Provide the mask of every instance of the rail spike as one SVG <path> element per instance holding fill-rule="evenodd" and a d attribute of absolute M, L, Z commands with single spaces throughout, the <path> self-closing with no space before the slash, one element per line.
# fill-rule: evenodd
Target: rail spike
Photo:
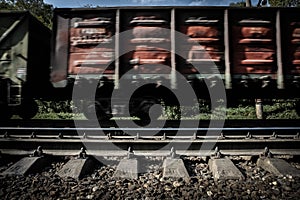
<path fill-rule="evenodd" d="M 300 135 L 299 132 L 297 132 L 294 138 L 295 139 L 300 139 Z"/>
<path fill-rule="evenodd" d="M 261 155 L 262 157 L 271 158 L 273 157 L 273 155 L 267 146 L 266 148 L 265 146 L 263 153 Z"/>
<path fill-rule="evenodd" d="M 3 136 L 3 138 L 9 138 L 9 135 L 7 131 L 6 131 Z"/>
<path fill-rule="evenodd" d="M 173 160 L 174 158 L 175 160 L 176 154 L 177 156 L 176 151 L 174 147 L 171 147 L 170 154 L 170 156 Z"/>
<path fill-rule="evenodd" d="M 140 135 L 141 134 L 137 133 L 134 139 L 136 140 L 140 139 Z"/>
<path fill-rule="evenodd" d="M 36 136 L 35 132 L 32 132 L 31 136 L 29 137 L 33 139 L 37 137 Z"/>
<path fill-rule="evenodd" d="M 219 148 L 217 147 L 219 146 L 217 146 L 214 151 L 214 153 L 210 156 L 216 159 L 219 159 L 223 157 L 223 156 Z"/>
<path fill-rule="evenodd" d="M 219 137 L 217 138 L 220 139 L 226 139 L 226 137 L 224 133 L 222 132 L 221 132 Z"/>
<path fill-rule="evenodd" d="M 108 140 L 112 139 L 112 134 L 110 133 L 107 134 L 107 138 Z"/>
<path fill-rule="evenodd" d="M 78 159 L 86 159 L 87 157 L 86 149 L 83 147 L 82 146 L 78 155 Z"/>
<path fill-rule="evenodd" d="M 195 140 L 197 139 L 197 134 L 198 133 L 194 132 L 192 138 L 190 139 Z"/>
<path fill-rule="evenodd" d="M 164 133 L 161 139 L 162 140 L 166 140 L 166 133 Z"/>
<path fill-rule="evenodd" d="M 64 135 L 63 137 L 63 133 L 60 132 L 58 136 L 59 139 L 63 139 Z"/>
<path fill-rule="evenodd" d="M 272 134 L 271 138 L 275 139 L 279 137 L 278 136 L 276 132 L 274 131 Z"/>
<path fill-rule="evenodd" d="M 251 133 L 249 131 L 246 136 L 246 139 L 252 139 L 253 137 Z"/>
<path fill-rule="evenodd" d="M 43 151 L 42 146 L 38 146 L 36 150 L 33 152 L 32 157 L 40 157 L 44 156 L 44 152 Z"/>
<path fill-rule="evenodd" d="M 130 147 L 132 146 L 128 147 L 127 155 L 127 159 L 132 159 L 134 157 L 134 153 L 132 147 Z"/>

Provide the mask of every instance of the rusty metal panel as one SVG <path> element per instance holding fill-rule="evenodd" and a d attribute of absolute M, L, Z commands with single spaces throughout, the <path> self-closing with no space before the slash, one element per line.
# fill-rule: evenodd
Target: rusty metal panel
<path fill-rule="evenodd" d="M 159 14 L 154 13 L 145 11 L 146 12 L 138 13 L 129 12 L 124 15 L 127 15 L 129 20 L 127 28 L 131 28 L 132 38 L 127 45 L 131 45 L 134 50 L 133 52 L 123 56 L 123 62 L 128 63 L 130 68 L 134 69 L 135 72 L 141 74 L 171 74 L 171 55 L 169 50 L 170 46 L 170 34 L 169 23 L 167 19 Z M 165 68 L 164 65 L 170 66 L 170 68 Z M 127 70 L 123 68 L 123 73 Z M 167 12 L 162 14 L 163 15 L 167 15 Z"/>
<path fill-rule="evenodd" d="M 299 45 L 300 43 L 300 22 L 293 22 L 290 24 L 292 28 L 292 40 L 291 40 L 293 44 Z"/>
<path fill-rule="evenodd" d="M 281 21 L 282 39 L 281 44 L 283 49 L 282 53 L 283 65 L 284 80 L 285 88 L 289 89 L 293 88 L 294 89 L 300 87 L 300 14 L 299 9 L 295 8 L 294 9 L 290 8 L 291 9 L 281 9 Z"/>
<path fill-rule="evenodd" d="M 233 69 L 230 71 L 234 74 L 271 74 L 276 73 L 275 38 L 275 27 L 272 25 L 275 19 L 269 17 L 275 14 L 270 12 L 268 17 L 260 16 L 254 16 L 254 12 L 250 12 L 250 16 L 244 14 L 240 16 L 232 22 L 231 31 L 231 44 L 234 51 L 232 55 L 233 62 Z M 231 17 L 234 17 L 233 13 Z"/>
<path fill-rule="evenodd" d="M 210 18 L 208 17 L 190 17 L 183 22 L 185 23 L 181 25 L 180 31 L 185 34 L 191 38 L 190 40 L 192 41 L 201 42 L 214 42 L 222 40 L 222 36 L 223 34 L 221 30 L 220 29 L 220 20 L 215 18 L 215 17 Z"/>
<path fill-rule="evenodd" d="M 242 45 L 236 46 L 236 52 L 242 52 L 240 51 L 247 52 L 271 52 L 275 53 L 274 48 L 274 46 L 270 45 L 262 45 L 264 46 L 255 44 L 253 45 Z"/>
<path fill-rule="evenodd" d="M 113 43 L 112 38 L 113 32 L 112 19 L 107 17 L 93 17 L 91 18 L 77 17 L 71 19 L 71 24 L 69 29 L 70 41 L 70 48 L 69 65 L 68 74 L 88 74 L 107 73 L 112 74 L 114 68 L 106 69 L 110 63 L 114 60 L 114 50 L 112 44 Z"/>
<path fill-rule="evenodd" d="M 187 75 L 192 74 L 199 74 L 201 69 L 201 76 L 209 76 L 214 73 L 215 66 L 217 66 L 221 73 L 224 73 L 224 28 L 223 20 L 224 16 L 224 11 L 216 10 L 196 9 L 194 10 L 179 10 L 177 17 L 177 30 L 184 34 L 189 38 L 186 42 L 190 45 L 180 45 L 179 51 L 183 53 L 182 55 L 186 55 L 186 60 L 178 59 L 177 69 L 182 73 Z M 200 45 L 193 45 L 197 43 Z"/>
<path fill-rule="evenodd" d="M 169 38 L 169 30 L 165 29 L 164 28 L 164 27 L 145 26 L 135 26 L 133 29 L 133 36 L 136 38 Z"/>
<path fill-rule="evenodd" d="M 241 58 L 241 64 L 251 64 L 251 63 L 255 65 L 256 64 L 272 63 L 274 62 L 274 58 L 275 56 L 274 52 L 270 52 L 258 51 L 250 52 L 244 51 L 246 52 L 238 52 L 236 53 L 239 58 Z"/>
<path fill-rule="evenodd" d="M 295 27 L 297 28 L 294 28 L 292 35 L 294 38 L 300 38 L 300 28 L 299 27 Z M 295 25 L 300 25 L 300 23 L 294 23 L 290 24 L 294 26 Z"/>
<path fill-rule="evenodd" d="M 275 61 L 275 53 L 274 49 L 269 46 L 264 46 L 262 47 L 255 45 L 256 46 L 238 47 L 236 52 L 235 53 L 235 57 L 237 58 L 234 62 L 234 66 L 233 73 L 253 73 L 257 74 L 268 73 L 275 73 L 274 69 Z"/>
<path fill-rule="evenodd" d="M 212 19 L 204 17 L 197 17 L 199 18 L 193 17 L 189 17 L 189 18 L 185 20 L 184 25 L 181 26 L 180 31 L 190 37 L 189 41 L 194 42 L 206 43 L 217 42 L 222 40 L 222 33 L 219 26 L 218 27 L 219 19 L 216 19 L 212 18 Z"/>
<path fill-rule="evenodd" d="M 132 59 L 130 62 L 133 64 L 162 64 L 169 65 L 170 57 L 170 52 L 165 50 L 166 49 L 152 47 L 146 46 L 136 46 L 136 49 L 133 54 Z"/>
<path fill-rule="evenodd" d="M 68 55 L 68 43 L 69 31 L 68 33 L 69 19 L 65 18 L 58 15 L 54 15 L 54 37 L 53 35 L 54 40 L 52 50 L 52 55 L 51 65 L 52 69 L 51 74 L 51 81 L 54 87 L 64 87 L 67 85 L 67 81 L 68 73 L 67 75 L 68 59 L 67 61 Z"/>
<path fill-rule="evenodd" d="M 111 43 L 112 41 L 111 37 L 113 34 L 112 26 L 112 22 L 110 18 L 96 17 L 98 18 L 85 19 L 73 18 L 71 23 L 70 34 L 70 43 L 71 47 L 75 47 L 88 48 L 92 46 L 96 46 L 100 44 L 107 43 Z"/>
<path fill-rule="evenodd" d="M 272 74 L 276 73 L 276 70 L 273 70 L 273 65 L 269 65 L 266 63 L 265 63 L 258 65 L 258 64 L 254 66 L 255 65 L 249 66 L 248 63 L 243 63 L 243 65 L 239 65 L 237 64 L 233 71 L 234 74 Z"/>
<path fill-rule="evenodd" d="M 233 27 L 233 35 L 236 37 L 233 39 L 238 40 L 237 42 L 241 44 L 247 44 L 251 43 L 258 44 L 269 44 L 272 42 L 273 38 L 273 31 L 271 27 L 260 27 L 256 25 L 251 26 L 253 27 L 249 27 L 237 26 Z"/>
<path fill-rule="evenodd" d="M 293 66 L 291 70 L 290 71 L 291 74 L 295 74 L 300 75 L 300 20 L 299 18 L 299 22 L 292 22 L 291 25 L 292 29 L 291 34 L 291 44 L 290 48 L 292 49 L 292 64 Z"/>
<path fill-rule="evenodd" d="M 54 14 L 54 45 L 52 57 L 52 73 L 51 75 L 52 83 L 62 83 L 60 84 L 56 84 L 57 87 L 64 87 L 67 83 L 67 79 L 71 76 L 79 74 L 87 78 L 94 77 L 88 75 L 96 75 L 101 73 L 106 74 L 114 74 L 114 70 L 115 44 L 112 37 L 115 33 L 115 25 L 116 9 L 93 9 L 88 12 L 83 9 L 55 9 Z M 114 76 L 109 76 L 107 77 L 111 78 Z"/>
<path fill-rule="evenodd" d="M 223 59 L 224 53 L 221 49 L 222 49 L 221 46 L 217 45 L 203 45 L 199 46 L 192 46 L 192 47 L 188 54 L 188 61 L 191 62 L 199 62 L 204 61 L 204 62 L 209 60 L 210 61 L 219 62 Z"/>
<path fill-rule="evenodd" d="M 150 16 L 152 20 L 149 20 L 143 16 L 139 17 L 135 17 L 130 23 L 131 25 L 135 25 L 132 30 L 132 34 L 134 38 L 131 41 L 131 43 L 159 43 L 170 42 L 170 30 L 169 30 L 167 25 L 163 25 L 167 22 L 166 21 L 161 19 L 155 17 L 157 16 Z M 136 18 L 139 18 L 139 23 L 134 23 L 132 22 L 137 21 Z M 163 21 L 163 23 L 160 22 Z"/>
<path fill-rule="evenodd" d="M 97 45 L 101 43 L 109 43 L 112 41 L 109 37 L 110 33 L 109 34 L 105 28 L 71 28 L 70 31 L 70 42 L 71 46 L 75 46 L 92 45 Z"/>
<path fill-rule="evenodd" d="M 168 23 L 167 22 L 167 21 L 155 15 L 149 15 L 151 16 L 145 15 L 146 16 L 141 15 L 136 17 L 135 17 L 130 21 L 130 25 L 136 26 L 141 25 L 156 25 L 160 26 Z"/>
<path fill-rule="evenodd" d="M 86 73 L 113 73 L 113 68 L 111 68 L 107 70 L 106 69 L 113 60 L 114 56 L 113 52 L 94 52 L 92 53 L 74 53 L 70 54 L 69 63 L 69 68 L 68 70 L 69 74 L 74 74 L 81 73 L 79 74 Z"/>
<path fill-rule="evenodd" d="M 186 31 L 186 35 L 190 36 L 188 37 L 197 38 L 195 37 L 202 38 L 218 38 L 219 34 L 218 28 L 217 27 L 205 26 L 188 26 Z"/>
<path fill-rule="evenodd" d="M 294 54 L 294 58 L 293 62 L 294 64 L 298 64 L 299 66 L 300 62 L 300 47 L 298 47 L 295 52 Z"/>
<path fill-rule="evenodd" d="M 226 69 L 227 77 L 239 77 L 246 75 L 257 78 L 268 74 L 274 79 L 279 71 L 280 62 L 284 73 L 288 76 L 300 76 L 300 19 L 296 9 L 286 9 L 283 13 L 288 15 L 287 19 L 282 21 L 280 27 L 276 15 L 281 8 L 263 9 L 241 9 L 237 8 L 229 9 L 201 8 L 182 8 L 161 8 L 157 10 L 145 8 L 141 9 L 129 8 L 123 8 L 119 10 L 120 14 L 119 23 L 114 19 L 116 10 L 104 9 L 106 14 L 102 15 L 103 9 L 94 9 L 92 14 L 86 11 L 77 10 L 76 14 L 72 14 L 73 10 L 60 14 L 67 28 L 67 33 L 57 31 L 56 39 L 66 37 L 65 43 L 58 43 L 56 59 L 66 68 L 67 75 L 74 75 L 79 72 L 90 73 L 96 73 L 101 72 L 113 74 L 115 67 L 109 66 L 106 71 L 104 67 L 113 61 L 117 50 L 123 53 L 123 47 L 132 51 L 125 55 L 120 57 L 120 63 L 117 64 L 120 69 L 120 75 L 133 68 L 139 73 L 168 73 L 159 68 L 160 64 L 171 66 L 171 59 L 176 60 L 176 69 L 187 75 L 197 73 L 196 66 L 207 68 L 207 61 L 212 61 L 220 68 L 220 72 L 224 73 L 226 59 Z M 119 41 L 117 45 L 111 40 L 117 29 L 119 27 L 118 32 L 130 30 L 131 34 L 126 41 Z M 173 40 L 171 31 L 179 31 L 189 37 L 186 47 L 178 45 L 182 43 Z M 182 59 L 167 51 L 172 46 L 172 51 L 182 52 L 186 55 L 186 59 Z M 203 48 L 193 47 L 193 41 L 200 44 Z M 278 33 L 279 27 L 282 32 L 282 37 Z M 174 19 L 169 16 L 172 10 Z M 111 53 L 112 59 L 107 55 Z M 278 53 L 283 52 L 283 57 Z M 191 67 L 192 62 L 196 67 Z M 282 57 L 282 63 L 278 56 Z M 283 44 L 283 49 L 279 44 Z M 172 29 L 166 30 L 160 28 Z"/>
<path fill-rule="evenodd" d="M 170 74 L 171 72 L 171 67 L 169 68 L 167 68 L 162 65 L 156 63 L 154 64 L 150 64 L 146 63 L 148 64 L 136 65 L 133 66 L 134 71 L 138 74 L 158 74 L 156 75 L 163 74 Z"/>
<path fill-rule="evenodd" d="M 268 38 L 272 38 L 273 36 L 273 32 L 271 28 L 269 27 L 265 27 L 254 26 L 250 27 L 242 27 L 241 30 L 241 36 L 245 38 L 251 38 L 255 39 L 261 38 L 259 39 Z"/>

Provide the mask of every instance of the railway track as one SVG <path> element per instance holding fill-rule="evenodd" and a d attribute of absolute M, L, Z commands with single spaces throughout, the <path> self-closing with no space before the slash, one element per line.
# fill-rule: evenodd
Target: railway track
<path fill-rule="evenodd" d="M 106 128 L 64 128 L 28 127 L 0 127 L 0 140 L 2 153 L 15 153 L 18 151 L 23 154 L 27 154 L 34 150 L 39 146 L 43 148 L 45 152 L 56 155 L 73 155 L 85 146 L 90 155 L 100 156 L 108 152 L 113 155 L 124 155 L 129 148 L 140 154 L 154 155 L 159 154 L 167 154 L 172 147 L 183 155 L 191 155 L 195 156 L 200 155 L 206 156 L 210 154 L 217 148 L 224 154 L 233 155 L 257 155 L 261 153 L 265 147 L 271 149 L 273 154 L 279 154 L 300 155 L 300 127 L 248 127 L 200 128 L 120 128 L 116 127 Z"/>
<path fill-rule="evenodd" d="M 30 194 L 36 197 L 44 197 L 49 195 L 56 198 L 73 198 L 78 195 L 83 199 L 99 199 L 106 198 L 104 194 L 112 194 L 111 198 L 121 199 L 134 196 L 138 198 L 151 197 L 154 190 L 158 196 L 178 194 L 178 197 L 189 196 L 189 198 L 209 197 L 218 198 L 226 196 L 232 198 L 248 195 L 252 199 L 276 198 L 275 193 L 281 194 L 280 198 L 296 199 L 299 194 L 300 160 L 300 127 L 277 123 L 276 126 L 259 126 L 249 123 L 247 127 L 236 127 L 238 124 L 231 124 L 222 128 L 214 127 L 207 128 L 207 124 L 201 124 L 196 128 L 189 127 L 181 128 L 174 123 L 162 128 L 147 127 L 141 128 L 129 128 L 109 127 L 98 128 L 89 123 L 83 122 L 88 126 L 77 127 L 67 124 L 61 124 L 50 127 L 46 127 L 47 123 L 40 126 L 30 127 L 28 123 L 23 126 L 0 126 L 0 133 L 0 179 L 3 183 L 0 197 L 7 198 L 25 195 L 24 189 L 19 189 L 18 184 L 25 185 Z M 43 188 L 46 183 L 46 190 L 37 191 L 33 188 Z M 57 188 L 66 188 L 64 191 Z M 78 187 L 83 189 L 73 190 Z M 192 191 L 188 194 L 184 191 Z"/>
<path fill-rule="evenodd" d="M 196 124 L 200 127 L 209 127 L 209 123 L 216 124 L 224 124 L 224 127 L 276 127 L 285 127 L 294 126 L 300 124 L 300 120 L 294 119 L 276 119 L 258 120 L 254 119 L 250 120 L 225 120 L 196 120 L 198 121 L 192 120 L 170 120 L 164 121 L 164 128 L 171 127 L 177 127 L 182 121 L 189 127 Z M 105 121 L 81 120 L 56 120 L 34 119 L 29 120 L 19 119 L 11 119 L 6 121 L 0 121 L 0 127 L 57 127 L 55 128 L 64 127 L 76 127 L 76 124 L 80 124 L 83 127 L 96 127 L 100 125 L 105 128 L 116 127 L 116 122 L 118 123 L 129 124 L 126 122 L 133 120 L 125 120 L 127 119 L 117 121 L 113 120 Z M 156 124 L 161 125 L 161 120 L 151 122 L 152 126 L 157 128 Z M 134 121 L 132 122 L 137 122 L 140 120 Z"/>

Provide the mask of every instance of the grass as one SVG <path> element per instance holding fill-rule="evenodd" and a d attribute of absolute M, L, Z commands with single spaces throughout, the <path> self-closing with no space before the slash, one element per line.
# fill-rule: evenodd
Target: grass
<path fill-rule="evenodd" d="M 269 103 L 271 104 L 267 104 L 264 106 L 264 110 L 266 114 L 266 118 L 269 119 L 300 119 L 299 113 L 297 113 L 296 104 L 298 100 L 280 100 L 274 101 L 274 100 Z"/>
<path fill-rule="evenodd" d="M 252 101 L 246 100 L 240 100 L 234 104 L 236 105 L 225 108 L 220 106 L 211 111 L 209 103 L 204 101 L 199 101 L 199 111 L 196 106 L 190 106 L 172 107 L 170 106 L 165 108 L 162 116 L 159 117 L 159 119 L 164 120 L 176 120 L 180 119 L 191 120 L 198 120 L 221 119 L 256 119 L 256 114 L 255 105 Z M 39 108 L 39 112 L 33 119 L 73 119 L 82 120 L 86 119 L 82 112 L 81 113 L 80 108 L 75 107 L 71 101 L 49 102 L 37 101 Z M 300 119 L 300 117 L 296 110 L 296 104 L 300 103 L 299 99 L 290 99 L 286 100 L 280 99 L 273 99 L 269 100 L 264 100 L 263 105 L 264 114 L 266 119 Z M 138 119 L 133 117 L 115 117 L 116 120 L 123 119 Z M 17 116 L 13 116 L 13 118 L 20 118 Z"/>

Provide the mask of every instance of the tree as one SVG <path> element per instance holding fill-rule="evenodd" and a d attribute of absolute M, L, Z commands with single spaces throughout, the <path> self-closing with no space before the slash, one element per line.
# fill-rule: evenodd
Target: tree
<path fill-rule="evenodd" d="M 229 4 L 231 5 L 228 6 L 235 7 L 245 7 L 246 5 L 246 3 L 244 2 L 238 2 L 234 3 L 235 2 Z"/>
<path fill-rule="evenodd" d="M 43 23 L 50 28 L 51 28 L 52 24 L 52 17 L 53 9 L 53 5 L 44 3 L 44 0 L 0 0 L 0 9 L 13 10 L 25 10 L 29 11 L 38 19 Z"/>
<path fill-rule="evenodd" d="M 251 0 L 245 0 L 247 1 L 242 0 L 244 1 L 234 3 L 230 3 L 230 6 L 237 7 L 252 7 Z"/>
<path fill-rule="evenodd" d="M 267 6 L 268 0 L 259 0 L 257 4 L 257 7 L 266 6 Z"/>
<path fill-rule="evenodd" d="M 258 0 L 257 7 L 263 6 L 267 5 L 268 1 L 271 7 L 300 7 L 300 0 Z M 243 2 L 231 3 L 230 2 L 230 6 L 243 7 L 246 5 L 246 7 L 251 7 L 251 0 L 246 0 L 246 2 L 242 1 Z"/>
<path fill-rule="evenodd" d="M 270 6 L 277 7 L 300 7 L 300 1 L 298 0 L 269 0 L 269 2 Z"/>

